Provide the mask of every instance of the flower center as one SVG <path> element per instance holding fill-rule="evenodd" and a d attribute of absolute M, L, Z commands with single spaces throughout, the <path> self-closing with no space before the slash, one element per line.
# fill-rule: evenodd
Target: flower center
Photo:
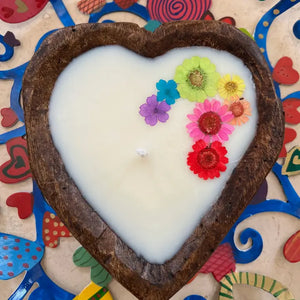
<path fill-rule="evenodd" d="M 214 135 L 219 132 L 219 131 L 221 127 L 221 120 L 218 114 L 214 112 L 210 111 L 203 114 L 201 116 L 198 121 L 198 125 L 201 131 L 206 134 L 210 135 Z"/>
<path fill-rule="evenodd" d="M 202 86 L 204 78 L 200 71 L 199 70 L 196 70 L 192 71 L 189 75 L 189 80 L 191 84 L 195 87 L 200 88 Z"/>
<path fill-rule="evenodd" d="M 237 89 L 238 87 L 237 85 L 234 81 L 230 81 L 226 83 L 225 86 L 225 90 L 230 93 L 234 93 Z"/>
<path fill-rule="evenodd" d="M 235 117 L 239 117 L 244 114 L 244 109 L 243 105 L 239 102 L 235 102 L 230 105 L 229 109 L 232 113 L 234 116 Z"/>
<path fill-rule="evenodd" d="M 219 161 L 219 156 L 215 149 L 211 148 L 204 148 L 198 153 L 197 160 L 199 165 L 204 169 L 212 169 L 216 167 Z"/>

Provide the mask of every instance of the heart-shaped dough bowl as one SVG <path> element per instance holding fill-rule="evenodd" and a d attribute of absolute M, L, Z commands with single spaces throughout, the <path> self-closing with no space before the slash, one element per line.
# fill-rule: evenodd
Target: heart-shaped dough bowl
<path fill-rule="evenodd" d="M 270 72 L 261 52 L 254 41 L 230 25 L 214 21 L 184 21 L 165 24 L 152 33 L 140 28 L 136 25 L 128 23 L 110 24 L 85 24 L 59 30 L 47 38 L 33 57 L 25 73 L 22 96 L 24 105 L 28 147 L 33 174 L 47 200 L 80 243 L 122 284 L 140 299 L 168 299 L 193 277 L 213 252 L 250 201 L 277 158 L 283 141 L 284 121 L 281 103 L 276 96 Z M 258 117 L 256 131 L 240 161 L 236 165 L 223 188 L 206 211 L 189 236 L 172 257 L 163 263 L 151 263 L 133 250 L 107 225 L 93 207 L 86 200 L 68 172 L 65 164 L 53 141 L 49 126 L 49 104 L 54 87 L 61 72 L 70 64 L 73 59 L 94 48 L 108 45 L 119 45 L 147 58 L 167 57 L 169 51 L 175 48 L 188 48 L 194 46 L 203 46 L 226 51 L 241 60 L 250 71 L 255 86 Z M 95 74 L 101 82 L 101 72 Z M 144 149 L 139 149 L 139 153 L 142 157 Z M 152 130 L 157 129 L 144 124 Z M 170 231 L 169 236 L 177 233 Z M 148 82 L 153 86 L 157 82 Z M 142 124 L 144 118 L 139 116 Z M 146 99 L 141 99 L 141 105 Z M 195 178 L 200 179 L 189 171 Z M 122 122 L 126 123 L 126 116 Z M 98 97 L 101 99 L 101 90 Z M 179 66 L 183 61 L 178 61 Z"/>

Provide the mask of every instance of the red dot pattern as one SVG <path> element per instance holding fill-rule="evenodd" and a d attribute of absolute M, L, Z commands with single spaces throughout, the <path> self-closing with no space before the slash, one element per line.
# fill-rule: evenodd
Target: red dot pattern
<path fill-rule="evenodd" d="M 25 270 L 29 270 L 37 264 L 37 263 L 42 257 L 44 249 L 38 243 L 34 242 L 21 238 L 16 237 L 14 236 L 8 235 L 6 236 L 0 236 L 0 263 L 2 258 L 2 263 L 0 267 L 0 280 L 4 280 L 12 278 L 18 275 Z"/>

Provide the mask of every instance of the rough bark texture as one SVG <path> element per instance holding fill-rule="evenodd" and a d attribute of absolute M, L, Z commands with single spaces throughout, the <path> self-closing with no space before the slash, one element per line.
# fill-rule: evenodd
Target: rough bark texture
<path fill-rule="evenodd" d="M 34 56 L 26 71 L 22 93 L 24 104 L 28 146 L 33 173 L 44 195 L 59 216 L 78 240 L 115 278 L 140 299 L 168 299 L 177 291 L 200 269 L 246 207 L 276 160 L 283 141 L 284 125 L 281 103 L 276 97 L 269 69 L 260 51 L 255 42 L 232 26 L 215 21 L 185 21 L 164 24 L 153 33 L 148 32 L 134 24 L 127 23 L 111 24 L 85 24 L 59 30 L 47 38 Z M 61 158 L 53 143 L 49 129 L 48 116 L 49 99 L 58 76 L 75 57 L 95 47 L 115 44 L 120 45 L 146 57 L 155 57 L 161 55 L 174 48 L 193 46 L 206 46 L 221 50 L 225 50 L 242 59 L 251 72 L 256 87 L 259 118 L 256 135 L 244 156 L 228 181 L 220 197 L 203 218 L 198 226 L 179 251 L 173 258 L 162 265 L 151 264 L 139 257 L 124 243 L 116 235 L 86 201 L 66 171 Z"/>

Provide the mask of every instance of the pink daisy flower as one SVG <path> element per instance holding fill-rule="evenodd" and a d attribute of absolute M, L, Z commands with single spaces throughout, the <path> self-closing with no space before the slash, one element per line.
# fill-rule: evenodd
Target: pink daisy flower
<path fill-rule="evenodd" d="M 228 124 L 234 117 L 231 111 L 229 111 L 227 105 L 222 105 L 218 100 L 212 99 L 210 102 L 207 98 L 203 103 L 197 103 L 194 109 L 192 114 L 186 115 L 192 122 L 187 125 L 186 127 L 190 136 L 192 137 L 195 142 L 201 139 L 208 143 L 211 142 L 218 141 L 220 142 L 229 140 L 229 136 L 233 131 L 235 126 Z"/>

